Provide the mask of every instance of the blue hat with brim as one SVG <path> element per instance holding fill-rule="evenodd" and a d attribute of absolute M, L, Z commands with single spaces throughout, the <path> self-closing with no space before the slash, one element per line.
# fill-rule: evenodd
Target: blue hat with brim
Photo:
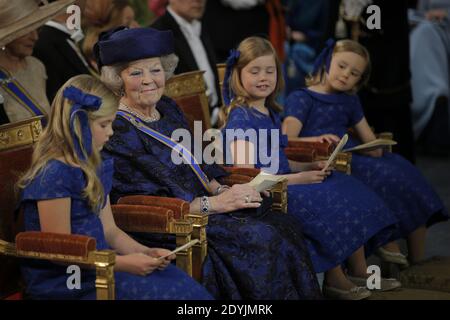
<path fill-rule="evenodd" d="M 158 57 L 174 53 L 174 40 L 172 31 L 169 30 L 163 31 L 147 27 L 130 29 L 126 27 L 119 27 L 114 29 L 101 33 L 99 37 L 99 41 L 94 45 L 94 52 L 97 62 L 99 70 L 105 65 L 112 65 L 118 63 L 122 63 L 134 61 L 147 58 Z"/>

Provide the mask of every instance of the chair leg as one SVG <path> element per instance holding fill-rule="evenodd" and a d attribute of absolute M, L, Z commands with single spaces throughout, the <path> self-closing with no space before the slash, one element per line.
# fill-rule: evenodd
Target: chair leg
<path fill-rule="evenodd" d="M 351 166 L 352 154 L 350 153 L 339 153 L 336 158 L 335 162 L 335 166 L 336 170 L 344 173 L 348 175 L 352 174 L 351 173 Z"/>
<path fill-rule="evenodd" d="M 273 200 L 272 209 L 275 211 L 281 212 L 283 213 L 287 213 L 287 181 L 283 181 L 278 183 L 272 188 L 271 193 Z"/>
<path fill-rule="evenodd" d="M 96 294 L 97 300 L 115 300 L 115 283 L 114 276 L 115 254 L 112 250 L 106 250 L 102 251 L 93 251 L 93 259 L 96 266 L 96 279 L 95 283 L 96 289 Z"/>
<path fill-rule="evenodd" d="M 198 239 L 200 242 L 196 244 L 192 247 L 192 272 L 193 278 L 200 282 L 201 279 L 203 262 L 207 254 L 207 244 L 206 227 L 208 223 L 208 217 L 200 214 L 189 214 L 188 217 L 193 223 L 193 228 L 192 239 Z"/>
<path fill-rule="evenodd" d="M 191 241 L 191 237 L 193 230 L 192 222 L 188 220 L 177 220 L 172 223 L 171 228 L 171 233 L 174 233 L 176 236 L 176 246 L 179 247 Z M 180 251 L 176 254 L 176 266 L 185 271 L 188 275 L 192 276 L 192 247 L 184 250 Z"/>

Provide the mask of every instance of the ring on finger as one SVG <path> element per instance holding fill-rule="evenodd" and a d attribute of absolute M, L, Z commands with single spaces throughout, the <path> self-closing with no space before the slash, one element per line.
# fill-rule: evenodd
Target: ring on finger
<path fill-rule="evenodd" d="M 246 195 L 245 199 L 245 203 L 250 203 L 251 201 L 250 195 Z"/>

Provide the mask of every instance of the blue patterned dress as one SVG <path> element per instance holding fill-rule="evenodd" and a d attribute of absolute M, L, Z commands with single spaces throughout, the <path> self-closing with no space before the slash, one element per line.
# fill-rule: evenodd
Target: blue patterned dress
<path fill-rule="evenodd" d="M 317 299 L 321 297 L 320 290 L 300 228 L 295 227 L 296 222 L 285 215 L 267 210 L 256 210 L 248 209 L 225 214 L 210 215 L 207 229 L 208 253 L 202 268 L 202 282 L 215 298 L 224 299 Z M 174 164 L 171 158 L 172 150 L 134 127 L 131 123 L 119 116 L 113 123 L 114 134 L 103 150 L 105 157 L 113 157 L 115 166 L 113 182 L 112 197 L 113 202 L 122 196 L 135 194 L 154 195 L 179 198 L 191 203 L 196 197 L 207 196 L 207 192 L 189 166 L 184 164 L 178 165 Z M 178 106 L 169 98 L 163 96 L 156 106 L 162 117 L 159 121 L 147 123 L 147 126 L 171 138 L 173 131 L 180 128 L 189 129 L 188 125 Z M 216 165 L 203 164 L 202 168 L 209 179 L 219 178 L 226 175 L 223 169 Z"/>
<path fill-rule="evenodd" d="M 57 160 L 51 160 L 44 169 L 23 191 L 21 197 L 21 204 L 24 210 L 25 231 L 40 231 L 39 214 L 37 208 L 37 201 L 71 197 L 71 233 L 85 235 L 96 238 L 97 250 L 109 249 L 99 216 L 93 213 L 87 202 L 81 195 L 86 183 L 84 175 L 80 168 L 72 167 Z M 116 299 L 132 300 L 137 299 L 212 299 L 211 295 L 198 283 L 174 265 L 170 265 L 163 271 L 156 270 L 147 276 L 143 277 L 123 272 L 115 272 Z M 26 259 L 22 261 L 22 272 L 27 285 L 27 293 L 34 299 L 96 299 L 95 282 L 95 270 L 81 270 L 81 290 L 68 290 L 66 282 L 71 274 L 66 273 L 67 267 L 54 264 L 50 262 Z M 110 192 L 112 183 L 113 164 L 111 159 L 103 162 L 100 176 L 105 191 Z"/>
<path fill-rule="evenodd" d="M 352 164 L 352 176 L 357 178 L 377 193 L 391 209 L 399 221 L 397 230 L 394 238 L 403 238 L 422 225 L 430 226 L 434 223 L 448 219 L 448 213 L 440 198 L 417 169 L 409 162 L 397 154 L 391 153 L 386 153 L 379 158 L 353 153 Z M 285 115 L 294 117 L 300 120 L 303 125 L 300 136 L 305 137 L 327 134 L 334 134 L 341 137 L 347 132 L 348 128 L 353 127 L 363 119 L 364 115 L 359 99 L 356 95 L 341 94 L 325 94 L 317 93 L 307 89 L 302 89 L 291 94 L 287 101 Z M 360 144 L 356 139 L 350 137 L 347 147 L 351 147 Z"/>
<path fill-rule="evenodd" d="M 368 253 L 387 242 L 392 235 L 392 227 L 396 222 L 391 212 L 377 195 L 357 180 L 339 172 L 334 172 L 324 182 L 317 184 L 301 184 L 288 186 L 288 212 L 298 218 L 302 225 L 316 272 L 323 272 L 343 263 L 357 249 L 366 244 Z M 287 136 L 281 134 L 281 123 L 279 115 L 270 110 L 270 116 L 264 114 L 253 108 L 237 107 L 231 111 L 224 130 L 230 129 L 257 130 L 258 134 L 258 144 L 262 141 L 261 133 L 265 135 L 261 129 L 274 130 L 279 133 L 279 149 L 275 151 L 274 158 L 279 164 L 276 174 L 287 174 L 291 173 L 284 149 L 287 145 Z M 263 165 L 260 156 L 270 150 L 274 142 L 270 138 L 266 149 L 258 150 L 257 168 L 265 168 L 269 165 Z"/>

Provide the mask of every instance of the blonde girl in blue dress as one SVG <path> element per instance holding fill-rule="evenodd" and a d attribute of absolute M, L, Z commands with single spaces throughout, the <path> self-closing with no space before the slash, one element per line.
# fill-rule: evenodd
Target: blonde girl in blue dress
<path fill-rule="evenodd" d="M 283 124 L 283 131 L 290 137 L 306 141 L 325 141 L 337 143 L 350 127 L 355 133 L 349 140 L 347 147 L 372 141 L 376 138 L 365 118 L 361 104 L 356 92 L 368 80 L 370 73 L 370 57 L 366 49 L 357 42 L 349 40 L 341 40 L 336 43 L 330 38 L 326 47 L 317 59 L 313 73 L 307 80 L 307 87 L 294 92 L 286 100 L 285 118 Z M 423 259 L 425 246 L 426 228 L 434 223 L 448 219 L 448 213 L 440 198 L 417 169 L 409 161 L 394 153 L 384 152 L 381 148 L 360 154 L 353 152 L 352 165 L 352 176 L 358 179 L 378 194 L 390 208 L 399 221 L 393 240 L 403 238 L 407 239 L 408 247 L 408 260 L 400 251 L 399 247 L 394 240 L 378 250 L 378 254 L 382 259 L 407 267 L 409 263 L 417 263 Z"/>

